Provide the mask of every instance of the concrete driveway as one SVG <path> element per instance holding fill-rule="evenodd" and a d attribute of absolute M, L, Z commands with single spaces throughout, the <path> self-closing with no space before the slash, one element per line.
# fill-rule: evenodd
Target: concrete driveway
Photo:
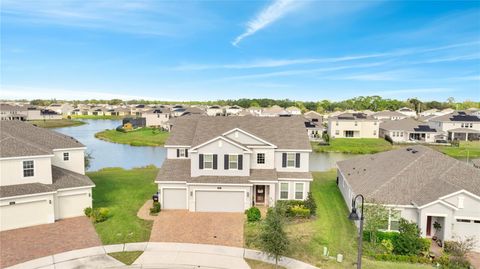
<path fill-rule="evenodd" d="M 150 238 L 150 242 L 167 242 L 188 243 L 203 244 L 220 245 L 236 247 L 243 247 L 244 217 L 244 213 L 225 213 L 189 212 L 185 210 L 166 210 L 161 212 L 158 216 L 154 218 L 154 222 Z"/>
<path fill-rule="evenodd" d="M 52 224 L 48 224 L 0 232 L 0 244 L 1 248 L 0 255 L 0 268 L 4 268 L 9 266 L 45 256 L 77 249 L 81 249 L 101 245 L 101 243 L 90 220 L 85 217 L 77 217 L 58 221 Z"/>

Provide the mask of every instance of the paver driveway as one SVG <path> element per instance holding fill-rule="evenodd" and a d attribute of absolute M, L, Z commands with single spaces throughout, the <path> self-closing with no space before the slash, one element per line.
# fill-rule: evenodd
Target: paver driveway
<path fill-rule="evenodd" d="M 90 220 L 85 217 L 77 217 L 58 221 L 54 223 L 0 232 L 0 244 L 1 248 L 0 255 L 0 268 L 7 267 L 19 263 L 46 256 L 76 249 L 85 248 L 102 245 Z"/>
<path fill-rule="evenodd" d="M 150 239 L 151 242 L 173 242 L 186 243 L 209 244 L 229 246 L 239 247 L 243 247 L 244 214 L 240 213 L 224 213 L 190 212 L 182 210 L 171 210 L 169 211 L 163 211 L 156 217 L 155 217 Z"/>

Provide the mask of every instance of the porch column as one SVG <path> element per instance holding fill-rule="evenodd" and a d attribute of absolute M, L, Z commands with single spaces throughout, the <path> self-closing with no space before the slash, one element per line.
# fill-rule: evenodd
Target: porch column
<path fill-rule="evenodd" d="M 470 133 L 466 132 L 465 135 L 466 133 L 465 140 L 466 141 L 468 141 L 468 134 Z"/>

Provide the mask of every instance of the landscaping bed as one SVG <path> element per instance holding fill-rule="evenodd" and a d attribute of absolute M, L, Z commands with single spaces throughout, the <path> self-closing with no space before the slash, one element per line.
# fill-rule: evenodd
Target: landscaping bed
<path fill-rule="evenodd" d="M 137 213 L 140 207 L 158 190 L 154 180 L 158 170 L 154 165 L 141 168 L 135 168 L 130 170 L 126 170 L 121 168 L 108 168 L 93 172 L 87 174 L 97 186 L 93 190 L 93 208 L 108 208 L 109 214 L 106 220 L 95 224 L 95 228 L 103 244 L 113 244 L 149 241 L 153 221 L 149 220 L 143 220 L 137 217 Z"/>
<path fill-rule="evenodd" d="M 52 128 L 69 127 L 82 125 L 87 123 L 82 121 L 67 119 L 60 119 L 56 120 L 41 120 L 27 121 L 30 123 L 39 127 L 46 128 Z"/>
<path fill-rule="evenodd" d="M 107 130 L 96 133 L 95 136 L 97 138 L 114 143 L 127 144 L 134 146 L 163 146 L 166 140 L 171 134 L 168 132 L 153 128 L 141 128 L 139 129 L 125 132 L 114 130 Z"/>
<path fill-rule="evenodd" d="M 389 142 L 383 139 L 375 138 L 331 138 L 328 145 L 319 144 L 318 142 L 312 142 L 312 147 L 314 151 L 319 152 L 334 152 L 356 154 L 371 154 L 385 151 L 390 150 L 394 148 Z"/>

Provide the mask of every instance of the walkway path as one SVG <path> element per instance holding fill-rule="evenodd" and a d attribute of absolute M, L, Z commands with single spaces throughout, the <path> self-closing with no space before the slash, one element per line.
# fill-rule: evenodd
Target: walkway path
<path fill-rule="evenodd" d="M 273 264 L 273 260 L 267 257 L 259 251 L 240 248 L 211 245 L 176 243 L 168 243 L 144 242 L 142 243 L 133 243 L 95 247 L 67 252 L 45 257 L 10 267 L 7 269 L 62 268 L 68 269 L 95 268 L 162 268 L 187 268 L 220 269 L 224 268 L 235 269 L 250 269 L 244 258 L 262 261 Z M 132 266 L 126 266 L 106 254 L 120 251 L 144 251 L 144 253 L 136 260 Z M 288 269 L 318 269 L 317 267 L 292 259 L 284 257 L 278 263 Z"/>

